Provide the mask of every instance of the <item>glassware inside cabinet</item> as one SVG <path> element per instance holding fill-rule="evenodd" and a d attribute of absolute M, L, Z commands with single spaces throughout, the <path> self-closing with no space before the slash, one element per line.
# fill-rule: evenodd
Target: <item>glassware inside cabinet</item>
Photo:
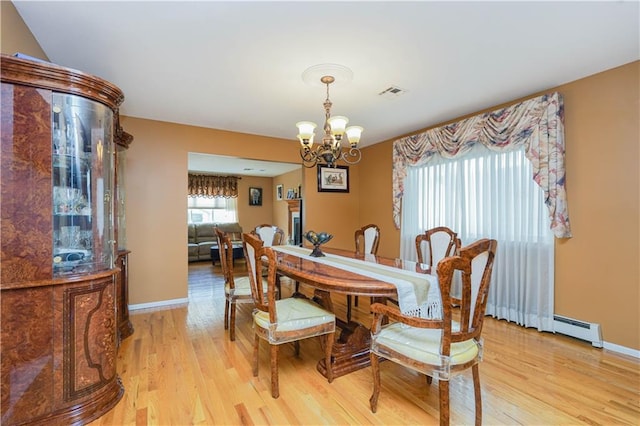
<path fill-rule="evenodd" d="M 114 256 L 113 237 L 113 207 L 112 192 L 114 171 L 112 134 L 113 130 L 113 112 L 106 106 L 88 99 L 73 95 L 53 93 L 52 108 L 53 228 L 53 268 L 56 276 L 92 272 L 113 268 Z"/>
<path fill-rule="evenodd" d="M 116 198 L 115 202 L 116 218 L 116 237 L 118 250 L 125 250 L 127 246 L 126 231 L 126 200 L 125 183 L 126 173 L 125 175 L 126 156 L 127 150 L 122 148 L 117 147 L 116 152 L 116 175 L 115 190 Z"/>

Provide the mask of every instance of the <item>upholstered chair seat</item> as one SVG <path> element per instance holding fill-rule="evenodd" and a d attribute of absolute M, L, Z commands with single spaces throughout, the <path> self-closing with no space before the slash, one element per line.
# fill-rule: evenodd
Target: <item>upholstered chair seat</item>
<path fill-rule="evenodd" d="M 373 338 L 372 347 L 375 352 L 404 365 L 406 359 L 415 361 L 419 363 L 410 363 L 414 366 L 418 365 L 423 367 L 420 372 L 442 379 L 448 379 L 451 366 L 468 363 L 482 356 L 482 338 L 478 341 L 471 339 L 461 342 L 451 343 L 450 356 L 441 356 L 442 330 L 411 327 L 401 323 L 393 323 L 385 327 Z M 453 322 L 451 331 L 455 332 L 460 329 L 458 323 Z"/>
<path fill-rule="evenodd" d="M 270 322 L 268 312 L 257 310 L 254 313 L 254 319 L 256 326 L 260 327 L 268 332 L 269 341 L 273 343 L 284 343 L 288 341 L 297 340 L 295 337 L 291 338 L 288 332 L 321 326 L 316 334 L 306 336 L 311 337 L 335 331 L 335 316 L 307 299 L 295 298 L 288 298 L 276 301 L 276 308 L 278 315 L 278 322 L 273 324 Z M 287 332 L 287 334 L 282 334 L 282 332 Z"/>
<path fill-rule="evenodd" d="M 248 276 L 243 276 L 235 279 L 234 282 L 235 285 L 232 289 L 228 282 L 225 285 L 225 294 L 229 296 L 244 296 L 251 297 L 251 286 L 250 281 Z M 267 285 L 266 278 L 263 281 L 263 286 L 266 292 Z"/>

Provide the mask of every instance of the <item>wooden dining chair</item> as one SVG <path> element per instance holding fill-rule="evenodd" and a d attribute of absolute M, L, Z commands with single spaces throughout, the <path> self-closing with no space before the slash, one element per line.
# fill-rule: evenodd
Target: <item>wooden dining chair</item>
<path fill-rule="evenodd" d="M 449 425 L 449 381 L 452 376 L 467 369 L 472 368 L 475 403 L 475 423 L 480 426 L 482 418 L 481 389 L 478 364 L 482 360 L 483 342 L 481 335 L 493 265 L 497 244 L 495 240 L 483 239 L 461 249 L 458 256 L 446 257 L 438 263 L 437 270 L 440 293 L 442 300 L 442 319 L 426 319 L 402 315 L 398 307 L 374 303 L 371 308 L 374 313 L 370 358 L 372 367 L 374 387 L 370 402 L 372 412 L 376 413 L 380 388 L 380 370 L 379 357 L 385 358 L 426 375 L 429 385 L 434 377 L 438 380 L 439 396 L 440 425 Z M 455 312 L 449 300 L 452 280 L 455 271 L 460 271 L 462 278 L 462 290 L 461 305 Z"/>
<path fill-rule="evenodd" d="M 446 257 L 452 256 L 457 254 L 461 246 L 461 240 L 457 237 L 457 233 L 447 227 L 442 226 L 430 229 L 416 236 L 415 242 L 417 258 L 418 263 L 430 265 L 434 271 L 439 261 Z M 451 302 L 458 307 L 460 303 L 459 297 L 452 296 L 459 293 L 459 279 L 453 286 Z"/>
<path fill-rule="evenodd" d="M 263 241 L 264 248 L 283 244 L 285 239 L 285 235 L 283 230 L 275 225 L 267 224 L 262 224 L 255 227 L 251 232 L 253 234 Z M 276 279 L 277 288 L 280 293 L 281 287 L 280 276 L 278 275 Z M 263 267 L 262 275 L 266 277 L 266 267 Z M 298 290 L 299 285 L 296 281 L 296 294 Z"/>
<path fill-rule="evenodd" d="M 273 398 L 279 398 L 278 365 L 278 358 L 279 346 L 285 343 L 293 342 L 321 335 L 327 369 L 327 377 L 329 382 L 333 382 L 333 374 L 331 364 L 331 356 L 335 333 L 335 317 L 333 313 L 326 310 L 308 299 L 293 297 L 277 300 L 276 293 L 276 258 L 273 249 L 268 247 L 263 247 L 262 241 L 252 234 L 243 234 L 243 243 L 251 284 L 251 290 L 255 306 L 253 314 L 254 335 L 253 360 L 253 376 L 258 377 L 259 357 L 259 343 L 261 339 L 269 343 L 271 350 L 271 393 Z M 260 284 L 261 277 L 261 266 L 265 262 L 267 266 L 267 287 L 266 292 Z M 299 346 L 296 344 L 296 355 L 299 355 Z"/>
<path fill-rule="evenodd" d="M 230 236 L 215 226 L 215 232 L 218 243 L 221 267 L 225 282 L 225 295 L 224 326 L 225 330 L 229 329 L 230 340 L 235 342 L 236 303 L 253 303 L 249 275 L 239 276 L 235 276 L 233 268 L 233 248 Z M 266 286 L 266 280 L 263 280 L 263 285 Z"/>
<path fill-rule="evenodd" d="M 457 233 L 447 227 L 442 226 L 430 229 L 416 236 L 415 241 L 416 251 L 418 262 L 426 264 L 435 267 L 442 258 L 455 255 L 460 248 L 461 240 L 457 237 Z"/>
<path fill-rule="evenodd" d="M 284 231 L 277 226 L 268 224 L 263 224 L 255 227 L 253 231 L 264 243 L 264 247 L 269 247 L 277 245 L 280 245 L 284 243 Z"/>
<path fill-rule="evenodd" d="M 378 226 L 374 224 L 370 224 L 356 230 L 354 234 L 356 253 L 361 255 L 370 254 L 376 255 L 377 254 L 380 237 L 380 230 Z M 347 294 L 347 320 L 350 321 L 352 314 L 352 296 Z M 358 296 L 353 297 L 353 305 L 357 307 L 358 305 Z"/>
<path fill-rule="evenodd" d="M 370 224 L 356 230 L 354 234 L 356 251 L 359 254 L 377 254 L 380 237 L 380 230 L 378 226 L 374 224 Z"/>

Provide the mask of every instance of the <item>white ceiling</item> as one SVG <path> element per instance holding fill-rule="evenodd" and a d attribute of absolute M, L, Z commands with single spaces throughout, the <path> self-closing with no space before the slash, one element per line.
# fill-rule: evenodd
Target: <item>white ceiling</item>
<path fill-rule="evenodd" d="M 99 76 L 121 87 L 126 97 L 120 113 L 130 116 L 291 139 L 293 149 L 297 149 L 295 122 L 308 119 L 323 126 L 325 87 L 304 83 L 301 76 L 305 69 L 321 63 L 338 63 L 354 71 L 351 83 L 331 85 L 332 114 L 348 116 L 353 124 L 364 126 L 361 146 L 370 145 L 640 59 L 639 1 L 574 2 L 470 2 L 386 1 L 367 2 L 175 1 L 13 1 L 18 11 L 51 61 Z M 392 85 L 407 90 L 401 97 L 389 98 L 377 95 Z"/>
<path fill-rule="evenodd" d="M 189 153 L 188 158 L 188 170 L 192 172 L 208 173 L 213 172 L 224 175 L 241 175 L 250 176 L 273 177 L 301 168 L 300 164 L 285 163 L 254 160 L 244 158 L 196 153 Z"/>

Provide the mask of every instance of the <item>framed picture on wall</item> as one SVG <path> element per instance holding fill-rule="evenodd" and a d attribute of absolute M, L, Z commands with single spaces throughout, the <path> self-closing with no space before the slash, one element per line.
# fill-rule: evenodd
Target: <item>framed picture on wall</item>
<path fill-rule="evenodd" d="M 262 204 L 262 188 L 253 187 L 249 187 L 249 205 L 252 206 L 261 206 Z"/>
<path fill-rule="evenodd" d="M 281 184 L 276 186 L 276 195 L 277 200 L 282 200 L 283 198 L 283 185 Z"/>
<path fill-rule="evenodd" d="M 348 166 L 344 166 L 328 167 L 324 165 L 319 165 L 317 168 L 318 192 L 342 192 L 349 193 L 349 170 Z"/>

